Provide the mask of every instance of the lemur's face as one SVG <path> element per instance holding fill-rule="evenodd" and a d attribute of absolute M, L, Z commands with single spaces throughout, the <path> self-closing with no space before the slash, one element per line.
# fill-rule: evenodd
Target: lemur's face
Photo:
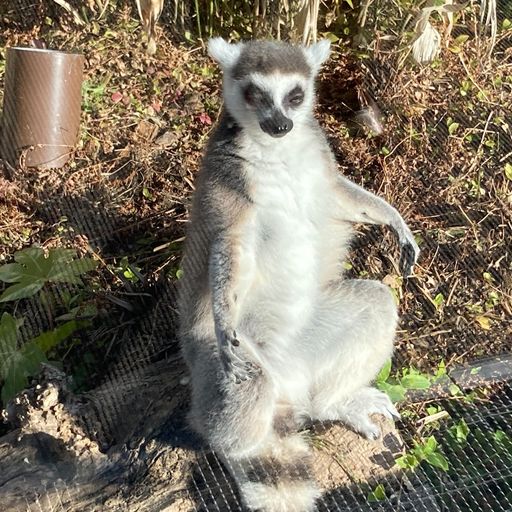
<path fill-rule="evenodd" d="M 226 108 L 239 124 L 252 136 L 259 139 L 266 137 L 279 138 L 285 136 L 295 127 L 307 122 L 312 113 L 314 100 L 314 80 L 319 68 L 329 55 L 329 41 L 322 41 L 310 47 L 293 46 L 285 43 L 258 41 L 246 43 L 230 44 L 220 38 L 211 39 L 208 46 L 210 55 L 221 65 L 224 73 L 224 99 Z"/>

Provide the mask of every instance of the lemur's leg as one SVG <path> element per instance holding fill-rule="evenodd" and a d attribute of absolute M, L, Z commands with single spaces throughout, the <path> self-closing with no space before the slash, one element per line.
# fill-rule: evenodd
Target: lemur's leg
<path fill-rule="evenodd" d="M 211 350 L 199 350 L 195 357 L 202 372 L 193 372 L 192 387 L 192 405 L 189 417 L 192 427 L 201 434 L 222 461 L 237 482 L 243 502 L 250 510 L 279 511 L 290 510 L 305 512 L 314 510 L 314 504 L 320 493 L 312 477 L 311 454 L 308 442 L 298 431 L 298 424 L 292 407 L 285 403 L 276 403 L 275 391 L 264 372 L 237 384 L 225 374 L 218 361 L 212 361 Z"/>
<path fill-rule="evenodd" d="M 312 365 L 311 402 L 311 415 L 314 420 L 340 420 L 369 438 L 379 437 L 380 429 L 368 416 L 373 413 L 381 413 L 389 417 L 398 414 L 387 395 L 369 386 L 386 361 L 391 357 L 397 319 L 397 309 L 390 290 L 379 282 L 367 280 L 348 280 L 332 286 L 319 301 L 316 314 L 302 341 L 301 347 L 305 357 L 309 357 Z"/>
<path fill-rule="evenodd" d="M 401 271 L 406 278 L 410 275 L 413 267 L 417 260 L 420 250 L 408 226 L 397 210 L 384 200 L 360 187 L 344 177 L 338 175 L 336 182 L 336 191 L 338 198 L 338 210 L 337 215 L 340 219 L 352 222 L 386 225 L 392 228 L 398 236 L 401 252 L 399 265 Z"/>

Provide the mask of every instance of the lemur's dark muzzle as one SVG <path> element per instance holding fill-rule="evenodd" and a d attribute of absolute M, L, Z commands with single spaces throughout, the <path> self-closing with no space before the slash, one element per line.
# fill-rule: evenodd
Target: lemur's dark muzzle
<path fill-rule="evenodd" d="M 271 136 L 276 138 L 281 137 L 285 135 L 292 130 L 293 126 L 293 121 L 285 116 L 280 112 L 276 111 L 273 115 L 267 118 L 260 122 L 260 126 L 263 131 Z"/>

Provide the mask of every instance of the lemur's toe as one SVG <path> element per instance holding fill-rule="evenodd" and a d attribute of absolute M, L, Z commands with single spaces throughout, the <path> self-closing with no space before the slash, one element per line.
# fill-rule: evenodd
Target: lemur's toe
<path fill-rule="evenodd" d="M 371 408 L 371 412 L 381 414 L 387 418 L 391 420 L 400 420 L 401 416 L 387 394 L 374 388 L 372 389 L 373 393 L 373 405 Z"/>
<path fill-rule="evenodd" d="M 261 373 L 262 371 L 260 366 L 255 363 L 251 362 L 246 362 L 245 367 L 246 370 L 249 374 L 253 375 L 257 375 Z"/>
<path fill-rule="evenodd" d="M 241 372 L 233 372 L 232 375 L 232 379 L 235 383 L 236 384 L 241 384 L 241 383 L 246 381 L 249 380 L 250 377 L 248 375 Z"/>
<path fill-rule="evenodd" d="M 369 421 L 365 423 L 365 424 L 361 429 L 361 433 L 369 440 L 376 440 L 380 438 L 382 433 L 381 432 L 381 428 L 375 423 L 371 421 Z"/>
<path fill-rule="evenodd" d="M 228 371 L 228 374 L 231 378 L 236 384 L 240 384 L 251 379 L 256 377 L 257 375 L 261 373 L 261 368 L 256 364 L 252 362 L 246 361 L 232 361 L 231 366 Z"/>
<path fill-rule="evenodd" d="M 391 419 L 397 421 L 401 419 L 401 415 L 400 414 L 392 403 L 390 402 L 387 407 L 387 409 L 389 412 L 391 416 L 390 420 Z"/>

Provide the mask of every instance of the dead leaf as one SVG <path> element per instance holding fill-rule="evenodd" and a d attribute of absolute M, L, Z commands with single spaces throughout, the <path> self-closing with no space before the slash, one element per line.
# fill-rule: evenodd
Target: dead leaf
<path fill-rule="evenodd" d="M 151 141 L 155 138 L 158 131 L 158 126 L 151 122 L 146 120 L 141 120 L 138 124 L 135 130 L 135 134 L 137 138 L 146 141 Z"/>
<path fill-rule="evenodd" d="M 490 330 L 491 326 L 491 319 L 485 316 L 481 315 L 476 317 L 475 318 L 475 319 L 478 323 L 482 329 L 486 330 Z"/>
<path fill-rule="evenodd" d="M 117 91 L 111 95 L 111 99 L 113 103 L 117 103 L 121 101 L 123 97 L 123 94 Z"/>
<path fill-rule="evenodd" d="M 166 131 L 155 140 L 155 145 L 161 148 L 165 148 L 171 145 L 177 140 L 177 136 L 174 132 L 170 131 Z"/>
<path fill-rule="evenodd" d="M 382 282 L 388 286 L 394 289 L 398 289 L 401 288 L 403 280 L 401 276 L 399 276 L 391 274 L 387 274 L 383 279 Z"/>
<path fill-rule="evenodd" d="M 205 112 L 204 112 L 199 115 L 199 121 L 203 124 L 207 125 L 211 125 L 212 123 L 212 121 L 209 115 Z"/>

